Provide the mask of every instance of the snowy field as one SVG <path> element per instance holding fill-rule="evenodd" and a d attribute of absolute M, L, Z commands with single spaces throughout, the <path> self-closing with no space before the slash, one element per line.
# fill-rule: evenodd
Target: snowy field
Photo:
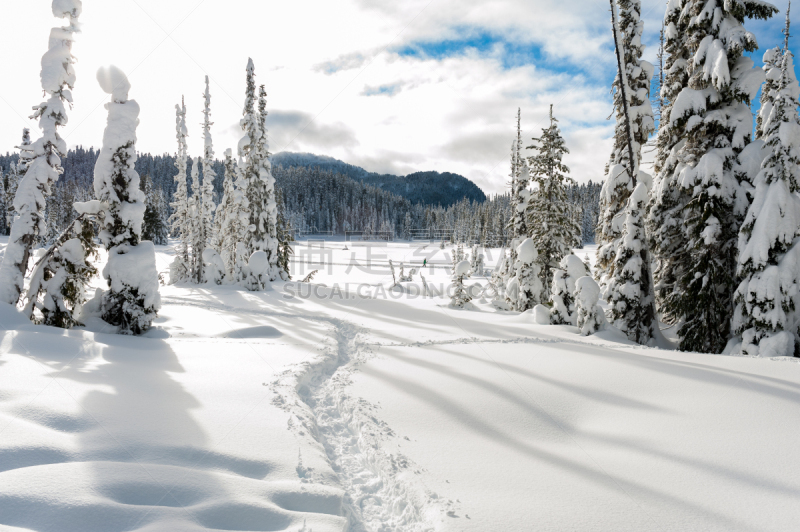
<path fill-rule="evenodd" d="M 535 325 L 531 314 L 496 312 L 486 301 L 477 300 L 471 310 L 451 310 L 443 297 L 423 297 L 420 276 L 393 291 L 388 261 L 417 266 L 427 259 L 426 280 L 435 291 L 447 286 L 450 249 L 401 243 L 367 245 L 342 242 L 299 243 L 293 267 L 296 281 L 318 269 L 311 283 L 275 283 L 271 292 L 250 293 L 234 287 L 162 286 L 163 308 L 154 328 L 143 339 L 110 335 L 100 322 L 67 332 L 26 323 L 7 305 L 0 310 L 0 531 L 181 531 L 185 530 L 294 531 L 791 531 L 800 523 L 800 366 L 793 360 L 698 355 L 639 347 L 609 332 L 584 339 L 572 327 Z M 160 272 L 171 262 L 171 248 L 156 248 Z"/>

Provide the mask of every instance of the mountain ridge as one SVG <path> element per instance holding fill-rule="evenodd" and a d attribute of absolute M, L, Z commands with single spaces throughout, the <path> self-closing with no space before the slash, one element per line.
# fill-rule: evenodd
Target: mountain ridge
<path fill-rule="evenodd" d="M 481 203 L 487 200 L 485 193 L 474 183 L 465 177 L 455 173 L 431 171 L 414 173 L 403 176 L 370 172 L 361 167 L 353 165 L 329 156 L 294 152 L 280 152 L 271 156 L 273 164 L 288 167 L 318 167 L 324 170 L 332 170 L 362 182 L 403 197 L 414 203 L 421 203 L 427 205 L 449 207 L 464 198 Z"/>

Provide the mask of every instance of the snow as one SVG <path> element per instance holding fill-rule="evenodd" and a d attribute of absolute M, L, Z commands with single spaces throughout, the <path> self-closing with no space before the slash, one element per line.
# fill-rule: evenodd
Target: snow
<path fill-rule="evenodd" d="M 109 280 L 111 290 L 118 293 L 123 292 L 128 287 L 138 292 L 139 295 L 144 297 L 144 308 L 152 307 L 158 310 L 160 303 L 158 276 L 155 257 L 155 248 L 152 242 L 143 241 L 135 246 L 124 245 L 116 246 L 110 250 L 109 259 L 103 271 L 103 277 Z"/>
<path fill-rule="evenodd" d="M 0 529 L 45 531 L 132 530 L 434 531 L 555 530 L 605 531 L 694 530 L 736 532 L 793 530 L 799 518 L 800 456 L 790 448 L 800 421 L 800 364 L 754 358 L 703 355 L 635 346 L 613 329 L 583 338 L 575 327 L 537 324 L 536 313 L 496 312 L 489 303 L 473 302 L 473 310 L 449 309 L 447 293 L 423 299 L 418 282 L 407 283 L 405 292 L 391 292 L 388 259 L 418 268 L 424 256 L 430 265 L 421 270 L 432 288 L 450 283 L 450 249 L 421 249 L 403 244 L 366 246 L 327 241 L 323 255 L 310 255 L 304 243 L 296 245 L 292 275 L 297 279 L 319 268 L 315 283 L 275 282 L 275 291 L 251 293 L 233 286 L 163 286 L 162 308 L 153 328 L 142 338 L 115 336 L 99 319 L 70 332 L 33 325 L 6 304 L 0 310 Z M 154 258 L 158 271 L 166 271 L 174 249 L 157 246 Z M 484 250 L 489 267 L 499 260 L 498 250 Z M 589 294 L 593 281 L 586 276 L 575 283 Z"/>
<path fill-rule="evenodd" d="M 114 65 L 99 68 L 96 76 L 99 84 L 104 92 L 112 96 L 113 101 L 118 102 L 123 102 L 127 101 L 131 85 L 126 75 L 122 70 Z"/>
<path fill-rule="evenodd" d="M 465 260 L 459 262 L 456 266 L 454 272 L 454 276 L 458 277 L 466 275 L 472 270 L 470 262 L 471 261 Z"/>
<path fill-rule="evenodd" d="M 525 264 L 531 264 L 537 259 L 538 255 L 535 245 L 532 239 L 528 238 L 523 241 L 517 248 L 517 254 L 519 261 Z"/>

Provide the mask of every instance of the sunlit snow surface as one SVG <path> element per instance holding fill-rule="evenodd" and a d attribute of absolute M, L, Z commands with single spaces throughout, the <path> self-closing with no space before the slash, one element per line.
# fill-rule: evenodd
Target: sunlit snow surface
<path fill-rule="evenodd" d="M 231 287 L 162 286 L 162 315 L 146 338 L 127 338 L 104 333 L 100 321 L 69 332 L 28 324 L 7 307 L 0 309 L 0 530 L 71 531 L 175 530 L 452 531 L 647 531 L 651 530 L 792 531 L 800 520 L 800 455 L 795 450 L 800 424 L 800 365 L 792 361 L 699 355 L 637 347 L 609 331 L 584 339 L 573 327 L 535 325 L 532 314 L 500 313 L 479 297 L 468 310 L 449 309 L 447 297 L 423 298 L 420 277 L 393 290 L 388 259 L 408 270 L 426 258 L 438 268 L 422 270 L 434 291 L 449 284 L 450 248 L 394 243 L 388 246 L 332 242 L 297 246 L 295 280 L 318 268 L 312 283 L 274 283 L 272 292 L 250 293 Z M 157 248 L 158 271 L 165 271 L 172 257 L 170 248 Z M 485 261 L 494 266 L 497 251 Z"/>

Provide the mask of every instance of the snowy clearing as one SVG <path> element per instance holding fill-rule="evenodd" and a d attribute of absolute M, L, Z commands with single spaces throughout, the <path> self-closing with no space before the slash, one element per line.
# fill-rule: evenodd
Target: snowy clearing
<path fill-rule="evenodd" d="M 351 257 L 409 263 L 424 260 L 445 266 L 450 251 L 398 243 L 368 246 L 326 242 L 329 267 L 322 267 L 312 283 L 273 283 L 273 291 L 252 294 L 237 288 L 181 285 L 161 288 L 163 307 L 153 329 L 143 339 L 104 334 L 101 322 L 70 331 L 31 325 L 5 305 L 0 320 L 0 530 L 71 531 L 102 530 L 478 531 L 497 530 L 663 530 L 776 531 L 793 529 L 800 518 L 800 458 L 791 448 L 800 427 L 800 366 L 793 360 L 698 355 L 639 347 L 608 332 L 584 339 L 574 327 L 535 325 L 532 314 L 499 313 L 479 299 L 467 310 L 450 310 L 444 297 L 422 298 L 420 278 L 392 292 L 389 267 L 349 268 Z M 448 283 L 446 268 L 424 270 L 429 285 Z M 171 262 L 172 248 L 156 247 L 159 272 Z M 307 243 L 297 244 L 295 263 L 303 262 Z M 295 280 L 308 274 L 295 264 Z"/>

